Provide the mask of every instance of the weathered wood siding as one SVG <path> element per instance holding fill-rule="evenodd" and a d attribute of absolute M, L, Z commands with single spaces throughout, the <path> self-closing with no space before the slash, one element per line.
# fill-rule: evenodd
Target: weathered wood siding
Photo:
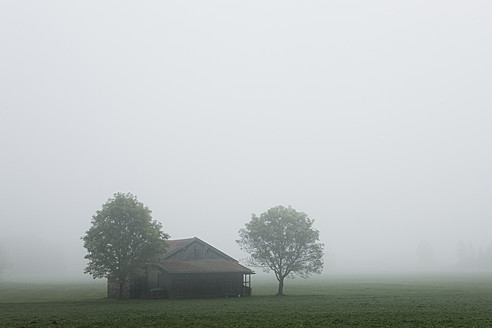
<path fill-rule="evenodd" d="M 185 248 L 174 254 L 168 257 L 167 260 L 174 261 L 199 260 L 210 259 L 228 259 L 214 249 L 202 244 L 198 242 L 193 242 Z"/>
<path fill-rule="evenodd" d="M 168 297 L 172 299 L 199 298 L 212 298 L 235 297 L 245 296 L 243 293 L 243 274 L 237 273 L 184 274 L 171 274 L 161 273 L 159 276 L 159 287 L 167 291 Z"/>
<path fill-rule="evenodd" d="M 147 289 L 150 290 L 158 288 L 160 288 L 159 283 L 159 272 L 156 268 L 150 267 L 148 267 L 147 270 Z"/>

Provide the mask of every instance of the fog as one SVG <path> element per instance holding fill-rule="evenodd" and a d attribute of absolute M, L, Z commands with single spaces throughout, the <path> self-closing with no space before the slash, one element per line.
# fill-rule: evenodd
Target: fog
<path fill-rule="evenodd" d="M 116 192 L 130 192 L 151 209 L 153 218 L 161 222 L 173 239 L 196 236 L 239 260 L 248 257 L 237 247 L 238 230 L 255 215 L 277 205 L 289 205 L 313 218 L 325 248 L 325 272 L 402 271 L 427 269 L 454 270 L 459 267 L 460 246 L 475 254 L 486 254 L 492 243 L 492 60 L 492 4 L 487 1 L 56 1 L 8 1 L 0 1 L 0 261 L 1 279 L 83 278 L 85 252 L 80 238 L 89 228 L 92 215 Z"/>

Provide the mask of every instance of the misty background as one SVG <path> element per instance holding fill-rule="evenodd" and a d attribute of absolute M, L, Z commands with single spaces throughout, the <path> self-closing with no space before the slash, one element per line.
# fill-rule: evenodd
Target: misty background
<path fill-rule="evenodd" d="M 198 237 L 237 259 L 248 257 L 235 243 L 239 231 L 254 213 L 259 214 L 276 205 L 289 205 L 313 218 L 325 248 L 325 273 L 408 270 L 419 268 L 457 269 L 465 256 L 492 256 L 492 60 L 492 4 L 487 1 L 130 1 L 6 1 L 0 1 L 0 274 L 2 280 L 83 276 L 85 250 L 80 237 L 90 228 L 92 215 L 116 192 L 131 192 L 150 209 L 172 239 Z"/>

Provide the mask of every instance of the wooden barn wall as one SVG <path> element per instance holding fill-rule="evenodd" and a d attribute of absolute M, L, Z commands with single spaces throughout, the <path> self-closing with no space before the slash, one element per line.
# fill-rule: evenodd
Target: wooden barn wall
<path fill-rule="evenodd" d="M 150 290 L 158 288 L 160 288 L 159 283 L 159 272 L 157 269 L 153 268 L 148 268 L 147 271 L 147 289 Z"/>
<path fill-rule="evenodd" d="M 213 259 L 229 259 L 224 257 L 224 256 L 213 249 L 201 243 L 197 242 L 193 242 L 185 248 L 167 258 L 167 260 L 174 261 L 194 260 Z"/>
<path fill-rule="evenodd" d="M 173 274 L 161 273 L 159 276 L 159 288 L 166 290 L 168 297 L 173 299 L 196 298 L 213 298 L 234 297 L 243 296 L 243 274 L 239 273 L 193 274 Z"/>

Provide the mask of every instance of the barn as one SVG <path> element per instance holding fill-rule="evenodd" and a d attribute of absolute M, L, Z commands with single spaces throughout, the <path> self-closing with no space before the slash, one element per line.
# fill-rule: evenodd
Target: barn
<path fill-rule="evenodd" d="M 131 279 L 128 288 L 125 292 L 127 297 L 136 298 L 164 298 L 175 299 L 198 298 L 242 297 L 251 295 L 251 276 L 254 272 L 238 263 L 238 261 L 196 237 L 188 239 L 172 240 L 167 241 L 168 245 L 167 252 L 162 258 L 160 262 L 148 264 L 145 269 L 145 276 Z M 117 296 L 118 291 L 108 280 L 108 298 Z"/>

